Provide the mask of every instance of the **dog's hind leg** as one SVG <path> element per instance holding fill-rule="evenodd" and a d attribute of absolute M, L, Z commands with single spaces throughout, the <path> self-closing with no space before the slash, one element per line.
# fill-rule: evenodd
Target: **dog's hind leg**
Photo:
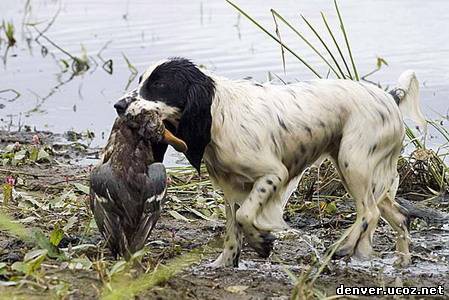
<path fill-rule="evenodd" d="M 262 257 L 268 257 L 272 249 L 275 238 L 270 232 L 271 228 L 266 228 L 262 229 L 257 227 L 256 220 L 259 214 L 263 211 L 270 201 L 280 201 L 279 193 L 283 191 L 283 188 L 287 182 L 288 173 L 285 167 L 283 167 L 277 172 L 272 172 L 272 174 L 263 176 L 256 180 L 249 195 L 244 201 L 239 209 L 238 209 L 236 218 L 239 225 L 245 234 L 246 239 L 250 246 Z"/>
<path fill-rule="evenodd" d="M 226 211 L 226 230 L 224 242 L 223 251 L 217 259 L 212 263 L 209 266 L 214 268 L 231 266 L 238 267 L 239 259 L 243 241 L 243 235 L 236 223 L 236 214 L 237 204 L 232 204 L 226 203 L 225 207 Z"/>
<path fill-rule="evenodd" d="M 396 244 L 396 248 L 398 252 L 399 257 L 395 264 L 401 266 L 407 266 L 411 260 L 411 256 L 409 250 L 409 243 L 410 239 L 408 230 L 409 226 L 409 219 L 408 212 L 405 208 L 401 206 L 395 201 L 395 197 L 399 182 L 399 177 L 396 172 L 396 176 L 393 180 L 393 183 L 385 197 L 378 202 L 378 206 L 380 210 L 382 218 L 385 219 L 396 232 L 397 237 Z"/>
<path fill-rule="evenodd" d="M 372 171 L 374 166 L 361 155 L 357 155 L 365 151 L 351 148 L 352 152 L 345 149 L 342 141 L 339 153 L 338 159 L 334 159 L 337 168 L 348 192 L 352 196 L 356 203 L 357 213 L 356 221 L 343 236 L 346 236 L 344 242 L 334 254 L 337 257 L 349 256 L 353 255 L 364 258 L 368 257 L 372 251 L 372 239 L 380 214 L 377 204 L 372 193 Z"/>

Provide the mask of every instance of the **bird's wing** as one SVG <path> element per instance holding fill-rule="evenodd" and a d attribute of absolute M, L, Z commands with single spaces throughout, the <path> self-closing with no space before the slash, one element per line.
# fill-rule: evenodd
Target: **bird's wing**
<path fill-rule="evenodd" d="M 130 250 L 136 251 L 143 247 L 150 234 L 152 229 L 160 217 L 161 208 L 165 198 L 167 186 L 167 177 L 165 168 L 162 163 L 153 163 L 148 168 L 146 179 L 147 184 L 146 184 L 144 196 L 145 201 L 143 207 L 143 212 L 136 231 L 135 232 L 131 241 Z"/>
<path fill-rule="evenodd" d="M 126 199 L 131 199 L 124 183 L 115 177 L 110 166 L 106 163 L 99 166 L 94 169 L 91 175 L 90 182 L 90 206 L 99 230 L 105 239 L 114 256 L 128 252 L 127 250 L 129 247 L 125 228 L 131 223 L 133 218 L 130 211 L 125 207 Z"/>

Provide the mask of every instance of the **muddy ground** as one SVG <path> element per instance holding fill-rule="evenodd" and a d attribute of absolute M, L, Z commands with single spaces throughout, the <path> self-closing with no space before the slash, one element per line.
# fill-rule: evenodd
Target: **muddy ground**
<path fill-rule="evenodd" d="M 334 197 L 320 193 L 322 204 L 319 211 L 315 191 L 308 199 L 303 190 L 294 194 L 286 210 L 286 218 L 293 230 L 279 234 L 272 256 L 268 259 L 261 259 L 248 247 L 244 247 L 239 268 L 209 269 L 206 265 L 219 255 L 224 227 L 223 201 L 219 192 L 212 188 L 204 174 L 200 179 L 192 170 L 170 170 L 173 182 L 163 214 L 151 236 L 148 246 L 149 251 L 143 258 L 140 266 L 129 272 L 135 278 L 145 270 L 150 273 L 158 264 L 165 264 L 177 257 L 195 250 L 201 251 L 201 260 L 185 269 L 173 277 L 138 295 L 139 299 L 289 299 L 296 283 L 287 270 L 297 278 L 313 264 L 316 258 L 322 261 L 324 252 L 354 220 L 354 208 L 351 200 L 345 196 Z M 1 178 L 12 175 L 16 180 L 14 199 L 7 205 L 2 204 L 3 211 L 28 228 L 40 228 L 47 237 L 56 228 L 63 228 L 64 235 L 58 246 L 66 257 L 48 257 L 34 270 L 28 274 L 13 267 L 14 263 L 22 261 L 29 251 L 40 247 L 30 241 L 24 241 L 5 231 L 0 232 L 0 289 L 0 299 L 36 298 L 97 299 L 104 295 L 103 289 L 112 280 L 111 269 L 116 262 L 105 248 L 88 208 L 88 198 L 85 189 L 91 164 L 95 162 L 99 150 L 86 147 L 84 141 L 48 133 L 39 133 L 39 146 L 48 145 L 49 161 L 40 162 L 24 160 L 14 167 L 9 163 L 0 168 Z M 316 290 L 328 296 L 335 295 L 337 286 L 443 286 L 446 294 L 438 299 L 447 299 L 449 294 L 449 198 L 443 194 L 437 197 L 422 197 L 421 201 L 400 200 L 414 215 L 411 229 L 413 262 L 408 268 L 399 269 L 394 267 L 394 235 L 388 226 L 381 220 L 374 239 L 375 256 L 371 261 L 332 261 L 319 277 L 315 285 Z M 19 142 L 22 148 L 32 144 L 35 133 L 14 133 L 0 132 L 0 145 L 4 155 L 7 145 Z M 419 299 L 423 297 L 402 297 L 408 299 Z"/>

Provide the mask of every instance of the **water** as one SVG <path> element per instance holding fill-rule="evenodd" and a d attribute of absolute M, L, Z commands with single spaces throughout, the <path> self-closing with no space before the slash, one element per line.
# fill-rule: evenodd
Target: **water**
<path fill-rule="evenodd" d="M 3 129 L 11 125 L 26 124 L 41 130 L 61 132 L 71 129 L 81 131 L 89 129 L 96 134 L 95 145 L 104 145 L 115 114 L 112 104 L 124 93 L 130 74 L 123 53 L 141 73 L 150 63 L 166 57 L 177 56 L 188 57 L 221 75 L 237 79 L 249 77 L 262 81 L 266 80 L 269 70 L 287 80 L 313 79 L 313 74 L 287 54 L 287 69 L 284 75 L 279 46 L 222 0 L 196 1 L 140 1 L 110 0 L 106 1 L 76 0 L 30 0 L 30 12 L 25 15 L 25 0 L 0 0 L 0 18 L 15 23 L 18 45 L 9 51 L 5 65 L 0 65 L 0 90 L 13 88 L 22 94 L 15 102 L 0 101 L 5 106 L 0 112 Z M 416 71 L 422 84 L 422 103 L 425 113 L 432 117 L 448 114 L 449 102 L 449 2 L 444 0 L 421 1 L 417 0 L 367 1 L 345 0 L 340 4 L 360 73 L 364 74 L 374 69 L 377 55 L 385 58 L 390 65 L 370 79 L 392 86 L 401 72 L 410 68 Z M 330 0 L 308 1 L 258 1 L 240 0 L 239 4 L 254 17 L 269 28 L 274 29 L 270 8 L 275 8 L 303 32 L 309 32 L 299 18 L 299 13 L 306 15 L 314 24 L 321 25 L 319 11 L 324 11 L 337 29 L 335 11 Z M 36 32 L 22 22 L 35 23 L 42 30 L 61 6 L 61 10 L 55 22 L 45 35 L 73 55 L 82 55 L 82 46 L 100 66 L 70 80 L 70 72 L 62 73 L 60 59 L 68 58 L 42 38 L 41 42 L 51 52 L 43 58 L 40 46 L 34 42 L 28 43 L 24 40 L 31 33 L 36 37 Z M 282 38 L 311 64 L 317 64 L 319 59 L 285 27 L 281 27 Z M 113 59 L 113 72 L 111 76 L 102 69 L 97 53 L 106 45 L 101 55 L 105 60 Z M 3 42 L 0 49 L 1 56 L 6 48 Z M 320 69 L 325 74 L 327 70 L 323 65 Z M 10 97 L 3 92 L 0 97 Z M 136 78 L 130 86 L 136 86 Z"/>

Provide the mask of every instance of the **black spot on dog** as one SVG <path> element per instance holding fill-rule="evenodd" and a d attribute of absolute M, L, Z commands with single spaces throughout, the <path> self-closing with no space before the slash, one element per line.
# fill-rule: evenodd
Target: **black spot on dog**
<path fill-rule="evenodd" d="M 260 87 L 264 87 L 262 84 L 258 83 L 253 83 L 254 86 Z"/>
<path fill-rule="evenodd" d="M 345 168 L 348 168 L 349 166 L 349 164 L 346 160 L 344 163 Z"/>
<path fill-rule="evenodd" d="M 270 136 L 273 143 L 274 144 L 276 149 L 280 148 L 279 147 L 279 146 L 273 133 L 271 133 Z"/>
<path fill-rule="evenodd" d="M 288 131 L 288 130 L 285 123 L 280 117 L 281 116 L 277 115 L 277 119 L 279 124 L 284 130 Z"/>
<path fill-rule="evenodd" d="M 364 219 L 363 218 L 362 225 L 362 232 L 366 232 L 367 228 L 368 228 L 368 224 L 366 220 Z"/>
<path fill-rule="evenodd" d="M 306 130 L 310 137 L 312 137 L 313 136 L 311 128 L 307 126 L 304 126 L 305 131 Z"/>
<path fill-rule="evenodd" d="M 266 182 L 267 184 L 272 185 L 273 183 L 273 181 L 269 179 L 267 179 Z"/>
<path fill-rule="evenodd" d="M 232 250 L 230 251 L 234 250 L 234 246 L 232 244 L 229 248 L 229 250 Z"/>
<path fill-rule="evenodd" d="M 378 112 L 382 120 L 382 124 L 385 124 L 386 118 L 385 114 L 383 112 L 379 111 Z"/>
<path fill-rule="evenodd" d="M 369 153 L 367 154 L 372 155 L 374 153 L 377 147 L 377 144 L 375 144 L 371 146 L 369 150 Z"/>
<path fill-rule="evenodd" d="M 319 123 L 318 123 L 321 128 L 325 128 L 326 126 L 324 122 L 320 120 L 319 119 Z"/>
<path fill-rule="evenodd" d="M 295 99 L 296 99 L 296 94 L 294 90 L 290 88 L 287 88 L 287 92 Z"/>
<path fill-rule="evenodd" d="M 265 193 L 266 191 L 266 189 L 265 188 L 261 188 L 258 190 L 262 193 Z"/>
<path fill-rule="evenodd" d="M 294 104 L 298 109 L 302 111 L 302 109 L 300 105 L 298 103 L 294 102 Z"/>

